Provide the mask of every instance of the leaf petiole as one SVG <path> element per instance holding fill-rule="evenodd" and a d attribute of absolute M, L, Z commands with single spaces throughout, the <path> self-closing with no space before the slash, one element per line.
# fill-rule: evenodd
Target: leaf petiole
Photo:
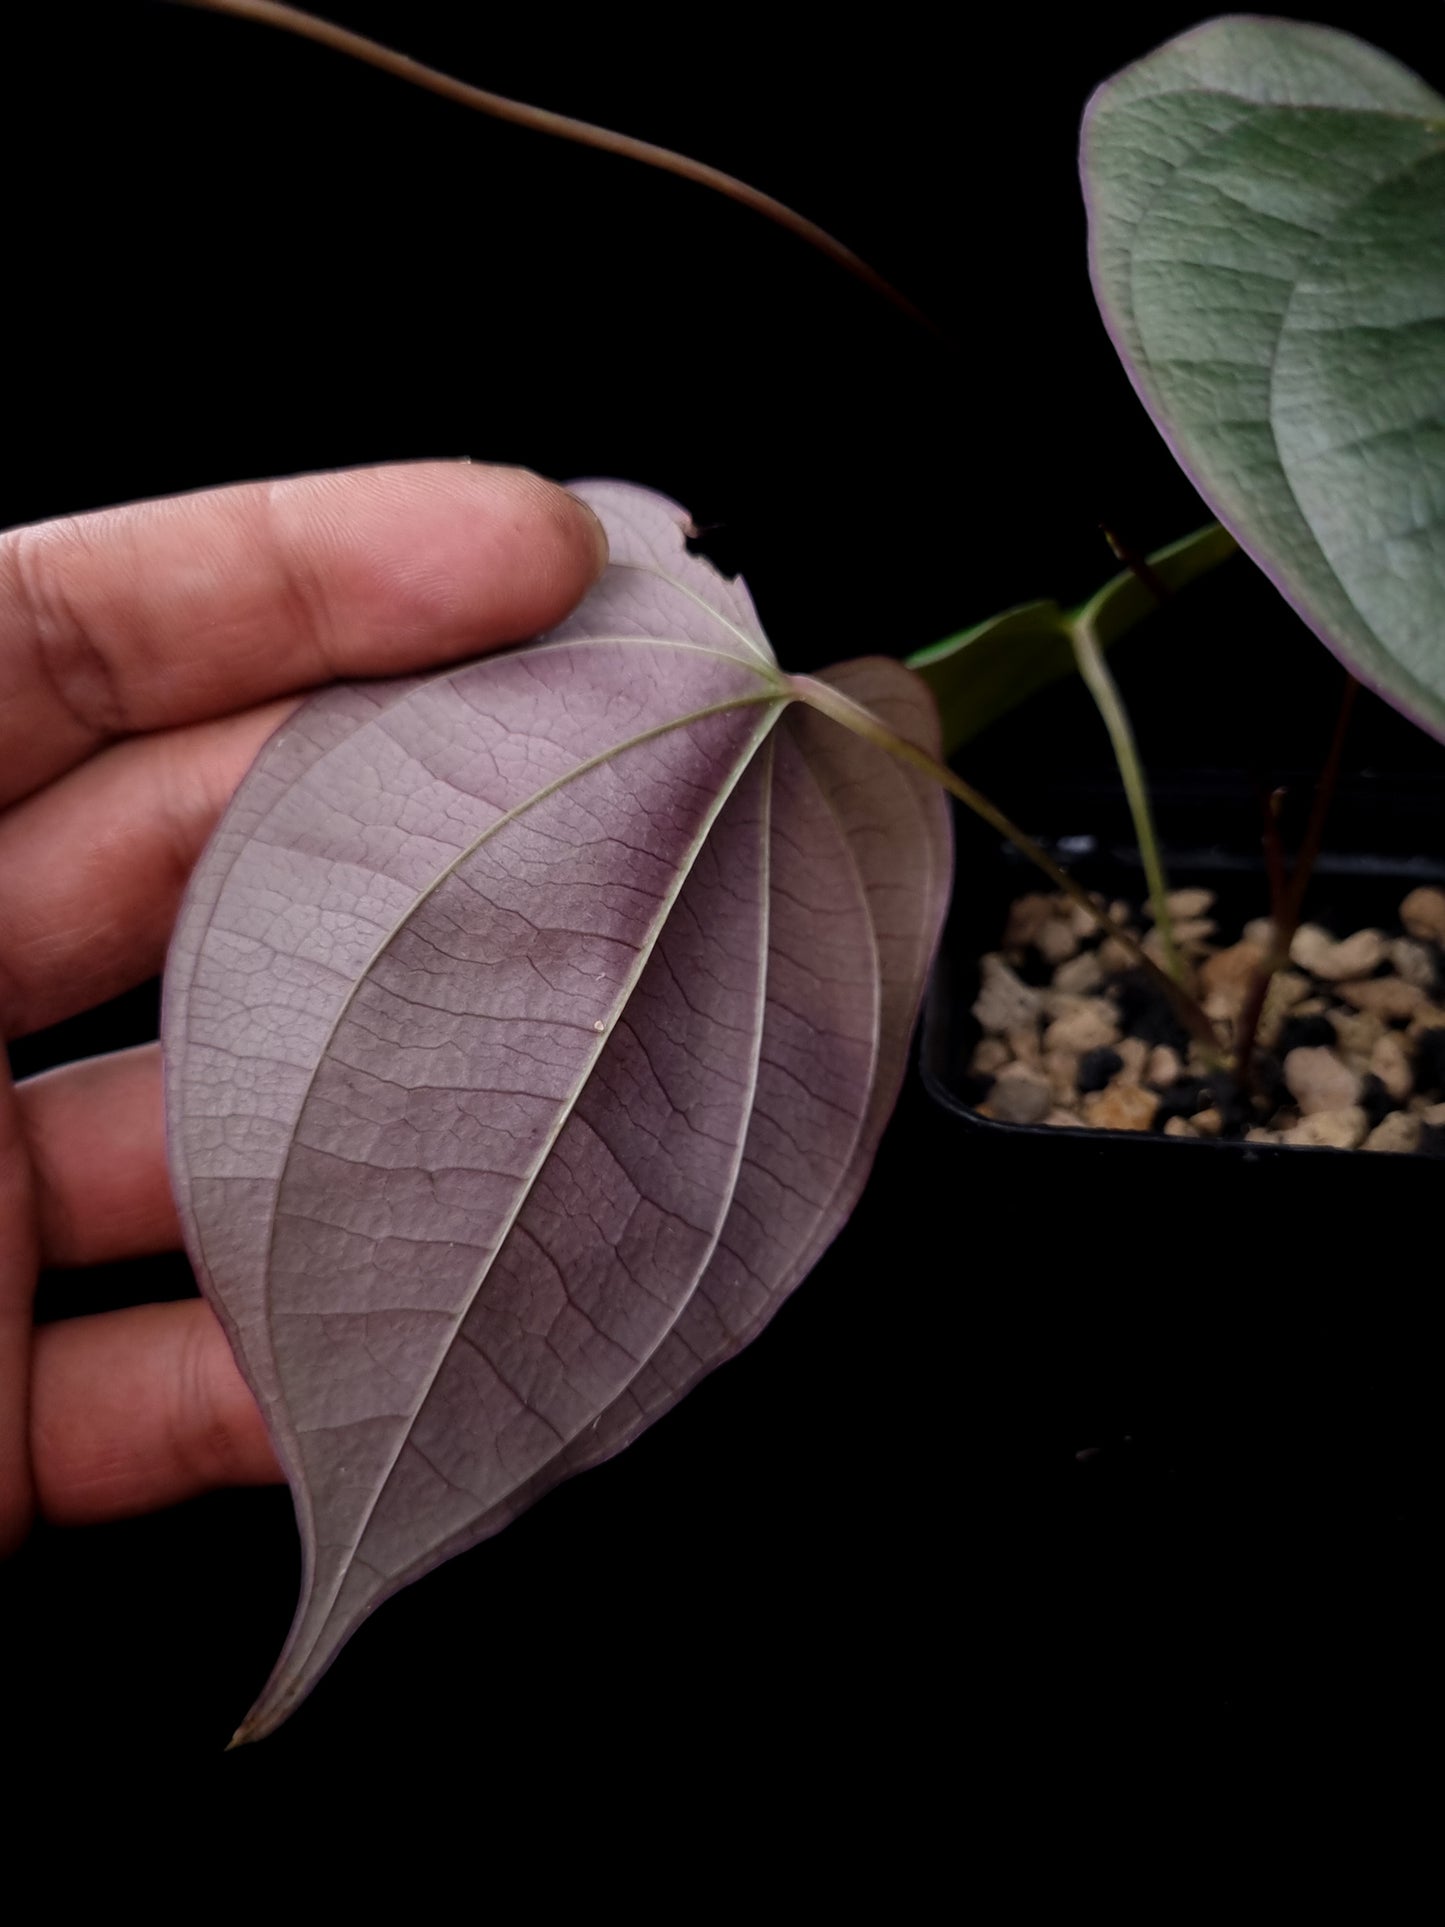
<path fill-rule="evenodd" d="M 887 727 L 878 717 L 819 680 L 801 675 L 787 678 L 790 691 L 799 700 L 932 779 L 1007 839 L 1060 890 L 1087 913 L 1108 935 L 1116 939 L 1168 997 L 1184 1023 L 1215 1065 L 1221 1063 L 1219 1044 L 1210 1020 L 1184 987 L 1159 968 L 1129 932 L 1119 924 L 1031 838 L 991 802 L 948 767 Z"/>
<path fill-rule="evenodd" d="M 1098 708 L 1110 740 L 1132 818 L 1167 974 L 1181 987 L 1186 983 L 1183 965 L 1175 940 L 1166 879 L 1146 780 L 1128 714 L 1086 609 L 1070 626 L 1072 644 L 1079 671 Z"/>

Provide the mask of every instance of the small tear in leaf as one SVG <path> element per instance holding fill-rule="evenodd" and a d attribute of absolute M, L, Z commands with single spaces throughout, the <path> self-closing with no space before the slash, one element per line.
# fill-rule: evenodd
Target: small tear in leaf
<path fill-rule="evenodd" d="M 685 528 L 685 548 L 689 554 L 712 565 L 720 577 L 728 581 L 736 581 L 741 573 L 744 544 L 735 525 L 726 521 L 717 521 L 699 524 L 689 518 Z"/>

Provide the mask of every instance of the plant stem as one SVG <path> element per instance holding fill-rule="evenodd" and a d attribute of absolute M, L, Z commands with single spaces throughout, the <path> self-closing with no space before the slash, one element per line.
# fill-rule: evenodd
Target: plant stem
<path fill-rule="evenodd" d="M 818 225 L 776 198 L 723 171 L 675 151 L 585 121 L 537 107 L 470 85 L 356 32 L 276 0 L 174 0 L 178 4 L 261 23 L 320 44 L 486 115 L 623 157 L 671 173 L 727 197 L 780 226 L 855 277 L 936 338 L 947 340 L 943 330 L 860 256 Z"/>
<path fill-rule="evenodd" d="M 1242 1014 L 1235 1059 L 1235 1077 L 1242 1086 L 1247 1083 L 1256 1043 L 1258 1029 L 1271 979 L 1287 960 L 1300 920 L 1304 899 L 1323 841 L 1325 825 L 1338 782 L 1346 737 L 1359 686 L 1355 677 L 1347 672 L 1328 754 L 1315 790 L 1309 822 L 1274 923 L 1270 948 L 1250 986 L 1249 998 Z"/>
<path fill-rule="evenodd" d="M 1103 651 L 1155 612 L 1164 596 L 1177 591 L 1236 552 L 1234 539 L 1214 523 L 1139 559 L 1104 584 L 1083 606 L 1065 612 L 1056 602 L 1042 600 L 1017 606 L 908 655 L 905 663 L 926 681 L 938 707 L 944 733 L 944 754 L 950 757 L 985 729 L 1038 691 L 1078 671 L 1072 644 L 1072 625 L 1085 618 Z"/>
<path fill-rule="evenodd" d="M 876 716 L 825 683 L 807 676 L 794 676 L 786 679 L 793 693 L 811 707 L 937 782 L 1009 841 L 1110 936 L 1119 941 L 1170 1000 L 1181 1019 L 1215 1063 L 1218 1059 L 1218 1041 L 1209 1019 L 1183 986 L 1161 971 L 1130 933 L 1115 921 L 1040 846 L 973 787 L 918 746 L 888 729 Z"/>
<path fill-rule="evenodd" d="M 1176 985 L 1185 986 L 1184 966 L 1176 945 L 1168 899 L 1168 888 L 1156 832 L 1146 779 L 1125 705 L 1086 613 L 1071 623 L 1071 638 L 1080 673 L 1096 703 L 1108 733 L 1129 806 L 1166 969 Z"/>

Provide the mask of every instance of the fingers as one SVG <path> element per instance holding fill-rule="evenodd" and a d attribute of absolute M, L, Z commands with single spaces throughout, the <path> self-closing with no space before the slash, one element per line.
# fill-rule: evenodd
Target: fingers
<path fill-rule="evenodd" d="M 282 1478 L 254 1400 L 236 1368 L 222 1330 L 207 1305 L 196 1301 L 147 1306 L 49 1325 L 36 1332 L 31 1414 L 31 1447 L 40 1511 L 55 1524 L 83 1524 L 150 1511 L 218 1487 L 275 1482 Z"/>
<path fill-rule="evenodd" d="M 180 1232 L 167 1173 L 159 1045 L 151 1045 L 71 1064 L 21 1083 L 14 1094 L 34 1174 L 41 1262 L 50 1266 L 84 1266 L 172 1250 L 180 1243 Z"/>
<path fill-rule="evenodd" d="M 40 1512 L 56 1523 L 84 1523 L 153 1510 L 219 1486 L 272 1482 L 281 1476 L 255 1404 L 212 1312 L 200 1301 L 141 1307 L 53 1324 L 31 1334 L 28 1290 L 16 1340 L 22 1353 L 34 1342 L 28 1414 L 29 1461 L 24 1454 L 26 1401 L 0 1404 L 0 1414 L 19 1414 L 18 1465 L 31 1464 Z M 35 1176 L 34 1214 L 46 1263 L 83 1264 L 169 1248 L 179 1232 L 165 1167 L 159 1046 L 151 1045 L 46 1073 L 17 1087 L 13 1107 L 14 1134 L 28 1149 Z M 19 1543 L 29 1507 L 17 1519 L 9 1544 Z"/>
<path fill-rule="evenodd" d="M 114 744 L 0 816 L 0 1015 L 0 1034 L 22 1036 L 93 1006 L 159 971 L 187 879 L 221 813 L 259 749 L 293 705 L 284 701 L 222 719 Z"/>
<path fill-rule="evenodd" d="M 211 718 L 337 677 L 380 675 L 461 657 L 502 641 L 522 639 L 561 619 L 594 580 L 606 556 L 596 517 L 563 491 L 525 471 L 463 464 L 419 463 L 258 483 L 125 507 L 10 531 L 0 547 L 0 804 L 28 794 L 113 737 Z"/>
<path fill-rule="evenodd" d="M 38 1236 L 30 1168 L 19 1106 L 14 1097 L 6 1056 L 0 1049 L 0 1557 L 14 1550 L 27 1534 L 33 1513 L 34 1495 L 28 1454 L 29 1376 L 33 1296 L 38 1269 Z"/>

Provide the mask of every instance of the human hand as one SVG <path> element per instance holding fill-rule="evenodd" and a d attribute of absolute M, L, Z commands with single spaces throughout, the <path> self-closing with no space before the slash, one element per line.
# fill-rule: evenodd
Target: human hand
<path fill-rule="evenodd" d="M 307 688 L 333 679 L 394 674 L 462 658 L 553 625 L 580 599 L 605 563 L 605 537 L 588 508 L 526 471 L 427 463 L 298 478 L 140 504 L 0 535 L 0 1033 L 11 1039 L 65 1019 L 156 974 L 188 876 L 226 802 L 262 744 Z M 80 1266 L 165 1251 L 180 1242 L 165 1160 L 158 1044 L 64 1066 L 13 1087 L 0 1060 L 0 1553 L 15 1549 L 35 1515 L 76 1523 L 150 1510 L 212 1487 L 279 1479 L 264 1426 L 213 1313 L 200 1301 L 143 1306 L 32 1328 L 34 1289 L 41 1265 Z"/>

